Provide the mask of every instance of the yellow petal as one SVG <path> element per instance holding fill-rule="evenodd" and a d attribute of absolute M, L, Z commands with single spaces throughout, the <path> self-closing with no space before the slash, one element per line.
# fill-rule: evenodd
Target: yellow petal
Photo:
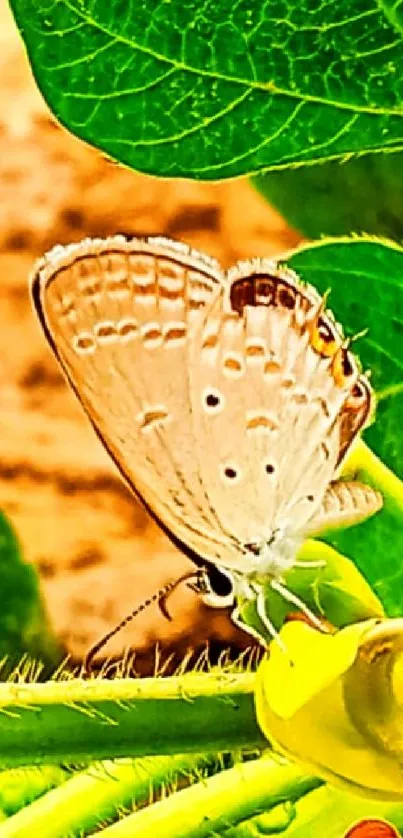
<path fill-rule="evenodd" d="M 352 664 L 356 656 L 359 643 L 364 631 L 375 621 L 367 621 L 349 626 L 333 635 L 314 630 L 304 622 L 288 622 L 281 631 L 281 638 L 286 648 L 287 653 L 274 641 L 270 647 L 270 655 L 260 668 L 259 675 L 269 687 L 265 693 L 266 699 L 272 711 L 282 718 L 289 718 L 315 695 L 343 674 Z"/>

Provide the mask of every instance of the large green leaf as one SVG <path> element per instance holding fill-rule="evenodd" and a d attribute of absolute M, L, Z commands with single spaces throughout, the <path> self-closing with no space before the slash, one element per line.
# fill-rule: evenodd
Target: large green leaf
<path fill-rule="evenodd" d="M 290 224 L 310 238 L 317 238 L 322 235 L 335 236 L 361 232 L 403 240 L 403 153 L 369 155 L 344 161 L 330 161 L 317 166 L 308 166 L 257 175 L 252 179 L 253 184 L 284 216 Z"/>
<path fill-rule="evenodd" d="M 302 248 L 291 256 L 288 263 L 305 279 L 311 282 L 322 292 L 331 289 L 329 302 L 338 320 L 344 324 L 347 334 L 352 335 L 367 327 L 367 334 L 360 338 L 355 346 L 365 369 L 372 369 L 372 383 L 378 396 L 378 407 L 375 421 L 365 433 L 365 439 L 388 466 L 402 479 L 403 475 L 403 441 L 402 426 L 403 404 L 403 249 L 392 243 L 366 239 L 348 240 L 325 241 Z M 361 526 L 333 534 L 329 542 L 355 561 L 361 571 L 373 585 L 390 615 L 403 614 L 403 486 L 384 470 L 381 478 L 385 485 L 390 487 L 382 512 Z M 366 466 L 363 460 L 357 467 L 364 478 L 367 473 L 374 475 L 374 483 L 383 466 L 374 462 Z"/>
<path fill-rule="evenodd" d="M 38 576 L 34 567 L 23 561 L 19 545 L 11 526 L 4 515 L 0 511 L 0 680 L 6 677 L 10 670 L 26 655 L 37 660 L 41 660 L 47 672 L 54 670 L 61 660 L 61 652 L 51 631 L 44 608 L 40 592 Z"/>
<path fill-rule="evenodd" d="M 373 151 L 395 151 L 403 148 L 402 96 L 403 84 L 403 11 L 395 3 L 347 0 L 316 2 L 309 0 L 254 0 L 206 0 L 201 4 L 196 0 L 142 0 L 136 4 L 118 0 L 13 0 L 11 6 L 25 41 L 38 85 L 58 118 L 74 133 L 138 170 L 164 175 L 215 179 L 271 168 L 310 163 Z"/>

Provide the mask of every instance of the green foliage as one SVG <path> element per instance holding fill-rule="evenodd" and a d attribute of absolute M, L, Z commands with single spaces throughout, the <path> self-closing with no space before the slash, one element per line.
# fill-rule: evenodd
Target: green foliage
<path fill-rule="evenodd" d="M 317 838 L 322 835 L 328 838 L 342 838 L 353 823 L 369 818 L 375 818 L 388 821 L 396 826 L 399 830 L 403 829 L 403 808 L 401 804 L 393 803 L 386 804 L 375 801 L 370 801 L 352 795 L 348 795 L 328 786 L 324 786 L 303 798 L 297 805 L 297 813 L 293 823 L 287 831 L 286 838 Z M 377 834 L 374 830 L 366 836 L 364 832 L 362 838 L 376 838 Z M 378 836 L 382 835 L 378 830 Z"/>
<path fill-rule="evenodd" d="M 322 292 L 331 289 L 329 303 L 345 328 L 347 335 L 353 336 L 366 327 L 367 333 L 358 340 L 354 348 L 359 353 L 364 369 L 371 369 L 371 378 L 378 402 L 375 421 L 365 433 L 365 439 L 382 459 L 399 477 L 403 478 L 403 436 L 401 432 L 401 421 L 403 403 L 403 250 L 390 242 L 365 239 L 349 240 L 323 241 L 296 251 L 288 262 L 305 280 L 310 282 Z M 374 587 L 390 616 L 400 614 L 402 609 L 402 595 L 401 591 L 403 542 L 402 518 L 403 512 L 402 488 L 391 476 L 386 490 L 385 507 L 381 513 L 358 527 L 335 533 L 329 540 L 331 544 L 353 558 L 361 571 Z M 377 470 L 377 465 L 372 461 L 368 468 Z M 361 463 L 360 468 L 365 470 L 365 463 Z"/>
<path fill-rule="evenodd" d="M 18 664 L 23 656 L 29 654 L 31 658 L 39 660 L 49 674 L 60 661 L 60 652 L 47 621 L 39 589 L 39 580 L 35 568 L 23 561 L 18 542 L 10 524 L 2 513 L 0 513 L 0 659 L 3 663 L 0 673 L 0 678 L 5 678 L 12 668 Z"/>
<path fill-rule="evenodd" d="M 306 164 L 374 151 L 394 151 L 403 149 L 401 110 L 403 48 L 401 38 L 403 19 L 401 8 L 387 1 L 377 6 L 370 0 L 317 3 L 295 0 L 256 3 L 208 0 L 201 6 L 196 0 L 143 0 L 134 6 L 122 0 L 60 0 L 11 0 L 11 6 L 26 44 L 37 83 L 59 120 L 77 135 L 134 168 L 159 175 L 214 179 L 296 164 Z"/>
<path fill-rule="evenodd" d="M 357 232 L 389 237 L 398 241 L 403 241 L 403 195 L 402 188 L 403 166 L 403 154 L 397 153 L 372 155 L 340 161 L 330 161 L 317 166 L 302 167 L 260 174 L 252 178 L 253 185 L 282 213 L 291 225 L 311 239 L 324 235 L 339 236 Z"/>

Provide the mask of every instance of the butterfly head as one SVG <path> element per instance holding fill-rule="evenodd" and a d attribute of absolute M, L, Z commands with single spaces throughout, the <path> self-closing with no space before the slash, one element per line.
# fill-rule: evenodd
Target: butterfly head
<path fill-rule="evenodd" d="M 269 537 L 263 537 L 244 546 L 247 563 L 247 575 L 258 581 L 281 577 L 284 573 L 292 567 L 295 562 L 296 553 L 300 545 L 301 540 L 292 528 L 287 523 L 276 527 Z"/>

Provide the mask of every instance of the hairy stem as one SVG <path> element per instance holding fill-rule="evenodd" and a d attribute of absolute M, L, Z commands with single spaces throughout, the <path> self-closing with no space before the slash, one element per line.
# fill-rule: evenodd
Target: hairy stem
<path fill-rule="evenodd" d="M 119 821 L 101 832 L 103 838 L 138 838 L 151 835 L 155 838 L 202 838 L 226 832 L 229 827 L 274 807 L 284 800 L 294 801 L 320 785 L 322 781 L 305 773 L 294 765 L 277 761 L 269 757 L 262 758 L 237 765 L 208 779 L 190 786 Z"/>
<path fill-rule="evenodd" d="M 178 779 L 204 767 L 213 761 L 212 756 L 191 754 L 172 757 L 156 757 L 133 760 L 107 761 L 90 766 L 86 771 L 81 772 L 20 811 L 0 826 L 0 838 L 31 838 L 36 835 L 45 838 L 61 838 L 67 835 L 72 836 L 81 835 L 99 826 L 109 818 L 116 817 L 120 809 L 142 803 L 147 803 L 167 785 Z"/>
<path fill-rule="evenodd" d="M 253 701 L 254 674 L 250 673 L 238 674 L 188 674 L 171 678 L 119 679 L 112 681 L 97 679 L 90 681 L 76 680 L 38 684 L 0 684 L 0 767 L 12 768 L 17 766 L 59 762 L 72 763 L 118 757 L 226 751 L 242 748 L 265 747 L 265 741 L 256 722 Z"/>

